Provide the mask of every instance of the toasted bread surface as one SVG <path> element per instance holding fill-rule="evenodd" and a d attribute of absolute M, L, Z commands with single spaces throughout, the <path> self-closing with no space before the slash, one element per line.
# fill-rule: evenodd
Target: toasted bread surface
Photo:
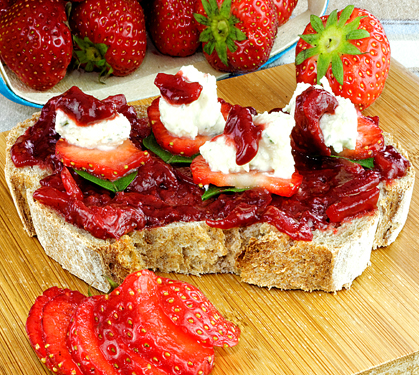
<path fill-rule="evenodd" d="M 196 275 L 208 273 L 234 273 L 244 282 L 270 288 L 335 291 L 350 287 L 354 279 L 362 273 L 369 263 L 372 249 L 388 245 L 395 240 L 406 220 L 414 183 L 414 168 L 410 167 L 405 177 L 381 185 L 378 209 L 374 212 L 341 224 L 337 229 L 323 231 L 315 230 L 313 241 L 296 241 L 267 223 L 254 224 L 248 227 L 225 230 L 209 227 L 205 222 L 173 223 L 167 226 L 136 231 L 117 240 L 111 239 L 105 240 L 97 239 L 87 232 L 68 223 L 54 211 L 32 199 L 33 192 L 40 186 L 39 181 L 51 172 L 37 167 L 16 168 L 10 157 L 10 149 L 20 135 L 37 120 L 39 114 L 35 114 L 31 119 L 17 125 L 8 135 L 5 174 L 10 191 L 26 232 L 32 236 L 36 235 L 48 255 L 72 273 L 94 287 L 105 292 L 109 290 L 108 278 L 120 283 L 129 273 L 145 268 L 162 271 Z M 146 106 L 135 106 L 139 117 L 146 116 Z M 386 134 L 386 142 L 394 145 L 406 155 L 390 136 Z"/>

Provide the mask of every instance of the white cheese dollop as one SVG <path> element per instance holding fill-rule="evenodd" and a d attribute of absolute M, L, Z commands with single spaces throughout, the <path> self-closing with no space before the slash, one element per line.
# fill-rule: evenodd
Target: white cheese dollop
<path fill-rule="evenodd" d="M 348 99 L 339 96 L 335 96 L 339 103 L 335 110 L 335 114 L 324 114 L 320 120 L 320 128 L 321 128 L 326 146 L 332 147 L 336 153 L 342 152 L 343 148 L 354 150 L 356 146 L 358 118 L 356 109 L 352 102 Z"/>
<path fill-rule="evenodd" d="M 195 139 L 198 134 L 211 136 L 219 134 L 223 132 L 225 124 L 221 111 L 221 105 L 218 101 L 216 78 L 209 74 L 205 74 L 197 70 L 193 65 L 185 66 L 180 69 L 184 78 L 191 82 L 199 82 L 203 88 L 198 99 L 189 104 L 173 105 L 161 97 L 159 101 L 160 118 L 163 124 L 169 132 L 176 136 Z"/>
<path fill-rule="evenodd" d="M 254 170 L 269 173 L 270 176 L 287 179 L 291 177 L 295 170 L 291 147 L 290 136 L 294 124 L 294 120 L 290 115 L 280 112 L 274 112 L 270 114 L 266 112 L 253 117 L 254 124 L 259 125 L 264 125 L 257 154 L 250 162 L 240 166 L 236 164 L 236 150 L 234 145 L 230 142 L 226 142 L 226 137 L 221 135 L 206 143 L 200 148 L 200 152 L 209 165 L 211 171 L 218 171 L 226 174 L 230 173 L 247 172 Z"/>
<path fill-rule="evenodd" d="M 339 104 L 335 110 L 335 114 L 324 114 L 320 120 L 320 127 L 322 131 L 326 146 L 333 148 L 335 152 L 340 153 L 344 148 L 351 149 L 355 149 L 356 145 L 358 118 L 356 109 L 352 102 L 349 99 L 334 95 L 326 77 L 323 77 L 320 81 L 321 85 L 315 85 L 314 87 L 328 91 L 332 95 L 336 98 Z M 288 112 L 293 118 L 295 113 L 296 97 L 312 85 L 305 83 L 298 83 L 295 91 L 288 105 L 284 107 L 284 111 Z"/>
<path fill-rule="evenodd" d="M 131 125 L 128 119 L 123 115 L 118 113 L 113 119 L 106 120 L 87 126 L 78 126 L 72 119 L 68 117 L 64 111 L 57 109 L 55 123 L 55 129 L 61 137 L 71 144 L 91 149 L 97 149 L 107 151 L 114 149 L 124 142 L 129 137 L 131 129 Z"/>

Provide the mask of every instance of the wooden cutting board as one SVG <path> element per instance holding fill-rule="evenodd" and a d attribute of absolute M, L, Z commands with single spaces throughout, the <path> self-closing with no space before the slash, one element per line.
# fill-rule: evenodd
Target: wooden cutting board
<path fill-rule="evenodd" d="M 243 284 L 234 275 L 210 275 L 198 277 L 171 274 L 170 277 L 182 279 L 200 287 L 221 312 L 242 327 L 242 337 L 239 345 L 233 348 L 216 350 L 216 365 L 212 375 L 349 374 L 419 374 L 419 246 L 418 239 L 419 195 L 417 182 L 409 216 L 405 227 L 393 245 L 373 252 L 370 267 L 355 281 L 350 289 L 335 293 L 270 290 Z M 76 289 L 87 295 L 88 285 L 70 274 L 46 256 L 37 239 L 28 237 L 23 230 L 7 188 L 3 172 L 0 178 L 0 248 L 2 253 L 0 257 L 0 374 L 44 374 L 49 373 L 38 360 L 28 343 L 24 327 L 28 312 L 36 297 L 53 285 Z M 419 80 L 394 61 L 383 96 L 365 113 L 379 116 L 383 130 L 392 132 L 409 152 L 413 163 L 417 168 L 419 155 Z M 286 105 L 295 89 L 294 65 L 287 65 L 219 82 L 220 96 L 232 103 L 254 106 L 259 112 Z M 0 135 L 0 169 L 4 169 L 5 133 Z"/>

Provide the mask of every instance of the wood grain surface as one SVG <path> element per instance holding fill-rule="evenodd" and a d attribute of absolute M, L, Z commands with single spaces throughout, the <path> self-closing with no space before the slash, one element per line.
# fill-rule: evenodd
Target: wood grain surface
<path fill-rule="evenodd" d="M 237 277 L 230 275 L 210 275 L 198 277 L 170 274 L 169 277 L 182 279 L 199 287 L 223 314 L 241 326 L 242 336 L 239 345 L 233 348 L 216 350 L 216 364 L 212 375 L 350 374 L 419 374 L 419 251 L 418 240 L 419 216 L 417 180 L 407 223 L 395 243 L 388 247 L 373 251 L 370 267 L 355 281 L 350 289 L 335 293 L 270 290 L 240 283 Z M 0 374 L 48 374 L 46 368 L 40 363 L 28 343 L 24 326 L 29 309 L 37 296 L 53 285 L 76 289 L 87 295 L 88 286 L 47 257 L 36 238 L 29 238 L 23 230 L 7 188 L 3 173 L 0 178 L 0 331 Z M 381 98 L 365 112 L 369 115 L 379 115 L 382 129 L 392 132 L 408 151 L 415 167 L 419 162 L 419 80 L 393 61 L 387 85 Z M 283 106 L 288 102 L 295 88 L 294 65 L 287 65 L 219 82 L 219 95 L 232 103 L 254 106 L 260 112 Z M 3 171 L 5 156 L 5 133 L 0 135 L 0 167 Z"/>

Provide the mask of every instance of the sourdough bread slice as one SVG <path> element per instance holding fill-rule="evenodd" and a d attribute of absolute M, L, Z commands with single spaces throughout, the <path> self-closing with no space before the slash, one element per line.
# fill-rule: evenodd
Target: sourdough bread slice
<path fill-rule="evenodd" d="M 412 166 L 405 177 L 380 185 L 379 207 L 376 211 L 344 223 L 337 228 L 325 231 L 315 230 L 312 242 L 296 241 L 267 223 L 254 224 L 248 227 L 225 230 L 209 227 L 205 222 L 175 223 L 162 227 L 136 231 L 119 239 L 99 240 L 87 232 L 68 223 L 53 210 L 32 199 L 33 192 L 40 186 L 39 181 L 51 172 L 35 167 L 16 168 L 10 157 L 10 149 L 20 135 L 37 120 L 39 113 L 12 129 L 7 138 L 6 167 L 5 171 L 7 183 L 26 232 L 32 236 L 36 235 L 47 254 L 70 272 L 103 292 L 109 291 L 108 277 L 119 283 L 130 273 L 145 268 L 162 271 L 196 275 L 211 273 L 234 273 L 244 282 L 270 288 L 335 291 L 350 287 L 354 279 L 362 273 L 369 263 L 372 249 L 388 245 L 395 240 L 406 220 L 412 194 L 415 173 Z M 146 116 L 146 107 L 135 107 L 140 117 Z M 386 135 L 386 142 L 394 144 L 390 136 Z M 404 152 L 397 144 L 399 151 Z"/>

